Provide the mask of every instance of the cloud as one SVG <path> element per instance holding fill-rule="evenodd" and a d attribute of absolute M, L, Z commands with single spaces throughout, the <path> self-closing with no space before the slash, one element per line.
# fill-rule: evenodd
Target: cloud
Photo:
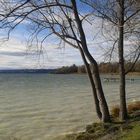
<path fill-rule="evenodd" d="M 12 38 L 12 39 L 7 42 L 7 43 L 2 45 L 0 48 L 0 67 L 1 69 L 22 68 L 53 68 L 60 67 L 66 65 L 70 65 L 75 64 L 79 65 L 83 64 L 80 54 L 78 50 L 67 45 L 66 44 L 65 48 L 60 48 L 56 45 L 54 45 L 52 41 L 47 44 L 50 44 L 45 47 L 44 48 L 42 53 L 40 54 L 35 50 L 33 48 L 33 52 L 27 51 L 29 50 L 24 42 L 20 42 L 18 39 Z M 95 58 L 99 60 L 100 58 L 100 52 L 99 48 L 97 51 L 97 47 L 91 45 L 90 48 L 91 53 Z"/>
<path fill-rule="evenodd" d="M 68 47 L 60 49 L 59 50 L 57 45 L 50 44 L 46 47 L 45 47 L 43 52 L 41 54 L 36 51 L 36 50 L 29 52 L 27 46 L 25 45 L 27 44 L 22 42 L 17 39 L 13 38 L 12 38 L 7 42 L 5 43 L 0 46 L 0 68 L 2 69 L 9 68 L 7 69 L 16 68 L 52 68 L 59 67 L 65 65 L 80 64 L 82 63 L 78 50 L 74 49 L 75 48 Z"/>
<path fill-rule="evenodd" d="M 1 52 L 0 51 L 0 55 L 4 55 L 13 56 L 21 56 L 21 57 L 26 55 L 26 53 L 22 52 L 3 52 L 5 51 Z"/>
<path fill-rule="evenodd" d="M 13 35 L 8 42 L 6 42 L 0 46 L 0 67 L 1 69 L 8 68 L 52 68 L 59 67 L 65 65 L 70 65 L 75 64 L 79 65 L 83 64 L 79 51 L 77 49 L 73 48 L 66 44 L 65 48 L 61 48 L 56 44 L 59 42 L 57 42 L 55 37 L 49 38 L 43 49 L 43 52 L 42 50 L 40 55 L 39 50 L 35 49 L 38 48 L 34 46 L 31 50 L 28 48 L 24 38 L 25 37 L 27 33 L 22 30 L 19 29 L 14 32 Z M 86 37 L 90 52 L 96 60 L 101 61 L 103 60 L 103 51 L 97 44 L 97 42 L 101 41 L 102 39 L 98 33 L 98 32 L 100 32 L 99 29 L 99 23 L 101 22 L 95 19 L 93 25 L 90 24 L 86 22 L 82 23 L 85 31 Z M 97 38 L 97 34 L 98 34 L 98 36 Z"/>

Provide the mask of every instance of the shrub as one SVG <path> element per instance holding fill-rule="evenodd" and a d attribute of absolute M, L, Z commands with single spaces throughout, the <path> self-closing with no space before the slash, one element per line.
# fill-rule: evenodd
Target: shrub
<path fill-rule="evenodd" d="M 136 102 L 132 102 L 128 104 L 128 113 L 132 113 L 136 111 L 140 110 L 140 101 L 134 101 Z M 111 110 L 111 114 L 114 118 L 119 117 L 119 114 L 120 110 L 119 105 L 115 105 L 117 106 L 113 106 Z"/>
<path fill-rule="evenodd" d="M 140 110 L 140 101 L 135 101 L 137 102 L 134 102 L 130 104 L 128 104 L 128 112 L 131 113 L 136 112 L 134 111 Z"/>
<path fill-rule="evenodd" d="M 119 114 L 120 110 L 119 105 L 116 105 L 112 107 L 111 111 L 111 115 L 116 118 L 117 117 L 119 117 Z"/>

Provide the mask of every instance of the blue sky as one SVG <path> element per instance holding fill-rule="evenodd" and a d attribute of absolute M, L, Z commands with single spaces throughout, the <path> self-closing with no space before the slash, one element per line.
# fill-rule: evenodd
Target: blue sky
<path fill-rule="evenodd" d="M 66 44 L 65 47 L 59 47 L 57 44 L 58 41 L 54 38 L 53 37 L 48 40 L 46 45 L 43 49 L 42 53 L 40 54 L 36 51 L 36 47 L 34 46 L 31 51 L 30 51 L 28 47 L 27 42 L 29 35 L 28 21 L 25 21 L 12 32 L 9 41 L 5 42 L 6 43 L 1 42 L 0 47 L 0 69 L 12 69 L 33 68 L 51 68 L 60 67 L 66 65 L 70 65 L 74 64 L 79 65 L 83 64 L 79 52 L 75 49 Z M 86 36 L 89 48 L 89 49 L 91 53 L 97 61 L 103 61 L 104 57 L 103 58 L 103 53 L 104 53 L 101 47 L 99 47 L 98 42 L 102 42 L 102 38 L 99 34 L 95 39 L 95 37 L 100 30 L 99 28 L 100 22 L 98 19 L 94 19 L 93 25 L 88 24 L 87 22 L 83 24 L 84 29 Z M 78 8 L 84 13 L 91 9 L 89 9 L 82 4 L 78 4 Z M 0 32 L 1 37 L 3 36 L 5 31 L 4 30 Z"/>
<path fill-rule="evenodd" d="M 10 38 L 9 41 L 6 42 L 1 44 L 0 47 L 0 69 L 10 69 L 19 68 L 17 69 L 24 68 L 51 68 L 60 67 L 66 65 L 70 65 L 75 64 L 79 65 L 83 64 L 78 50 L 66 44 L 65 47 L 59 47 L 56 42 L 55 44 L 55 39 L 47 42 L 47 45 L 43 48 L 43 52 L 40 54 L 37 53 L 36 50 L 32 52 L 31 50 L 30 52 L 26 41 L 27 39 L 27 34 L 26 30 L 22 29 L 18 29 L 12 33 Z M 91 31 L 89 27 L 88 26 L 85 28 L 85 32 L 89 32 L 88 33 L 87 39 L 89 43 L 89 48 L 91 52 L 98 61 L 102 61 L 101 60 L 100 48 L 94 46 L 94 42 L 91 39 L 91 35 L 90 30 Z"/>
<path fill-rule="evenodd" d="M 54 38 L 53 36 L 48 39 L 47 40 L 41 52 L 42 53 L 38 53 L 38 48 L 34 43 L 30 48 L 27 42 L 31 29 L 30 31 L 29 21 L 26 20 L 12 32 L 10 38 L 7 42 L 2 42 L 2 37 L 6 35 L 6 33 L 5 35 L 6 30 L 1 30 L 0 28 L 0 69 L 12 69 L 41 68 L 53 68 L 60 67 L 66 65 L 73 65 L 71 64 L 81 65 L 83 64 L 82 60 L 78 51 L 67 44 L 65 44 L 65 47 L 61 46 L 61 48 L 58 44 L 58 39 Z M 113 42 L 107 42 L 106 38 L 110 39 L 111 34 L 111 38 L 116 39 L 117 37 L 117 33 L 114 29 L 115 33 L 111 28 L 112 25 L 107 22 L 103 22 L 107 26 L 106 30 L 107 29 L 106 33 L 108 32 L 109 34 L 105 34 L 105 38 L 101 34 L 101 25 L 102 21 L 96 17 L 95 16 L 93 22 L 92 20 L 92 25 L 87 22 L 83 22 L 83 26 L 87 41 L 88 47 L 92 55 L 98 62 L 105 61 L 106 61 L 105 56 L 109 49 L 111 50 L 111 45 L 112 47 Z M 130 44 L 136 44 L 136 42 L 135 41 L 127 40 L 124 41 L 126 47 L 124 48 L 125 50 L 126 55 L 128 55 L 129 51 L 132 51 L 131 46 L 135 46 Z M 84 14 L 91 10 L 89 7 L 79 3 L 79 0 L 77 0 L 78 9 L 79 9 L 82 14 Z M 116 50 L 112 52 L 114 53 L 113 56 L 112 61 L 117 61 L 118 56 L 117 53 L 117 49 L 115 48 Z"/>

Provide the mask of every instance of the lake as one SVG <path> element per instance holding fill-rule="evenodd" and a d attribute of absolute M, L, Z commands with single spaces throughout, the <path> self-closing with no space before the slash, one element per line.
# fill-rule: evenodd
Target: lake
<path fill-rule="evenodd" d="M 18 138 L 20 140 L 53 140 L 56 136 L 58 140 L 59 140 L 62 135 L 63 138 L 63 135 L 74 132 L 83 131 L 86 125 L 91 123 L 97 121 L 91 89 L 89 81 L 87 75 L 79 75 L 73 74 L 67 75 L 59 74 L 55 75 L 51 74 L 0 74 L 0 140 L 14 140 L 14 138 Z M 117 104 L 119 104 L 119 81 L 112 81 L 108 82 L 104 81 L 103 84 L 105 95 L 110 106 Z M 131 77 L 127 76 L 127 95 L 128 101 L 140 100 L 140 76 Z M 109 75 L 102 75 L 102 80 L 105 77 L 109 77 Z M 128 80 L 132 78 L 135 80 Z"/>

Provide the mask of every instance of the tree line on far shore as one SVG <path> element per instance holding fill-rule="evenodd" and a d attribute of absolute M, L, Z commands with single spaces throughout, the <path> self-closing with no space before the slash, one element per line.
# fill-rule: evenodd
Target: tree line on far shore
<path fill-rule="evenodd" d="M 76 73 L 80 74 L 81 73 L 86 73 L 86 70 L 84 65 L 78 66 L 74 64 L 70 66 L 64 66 L 60 68 L 55 69 L 53 72 L 53 73 L 60 74 L 65 74 Z M 117 73 L 115 74 L 119 73 L 119 69 L 118 65 L 120 65 L 116 62 L 102 62 L 100 63 L 99 64 L 99 71 L 102 73 Z M 138 62 L 137 62 L 135 66 L 130 72 L 140 72 L 140 61 Z M 125 65 L 125 69 L 128 70 L 129 66 L 132 65 L 132 62 L 126 62 Z"/>

